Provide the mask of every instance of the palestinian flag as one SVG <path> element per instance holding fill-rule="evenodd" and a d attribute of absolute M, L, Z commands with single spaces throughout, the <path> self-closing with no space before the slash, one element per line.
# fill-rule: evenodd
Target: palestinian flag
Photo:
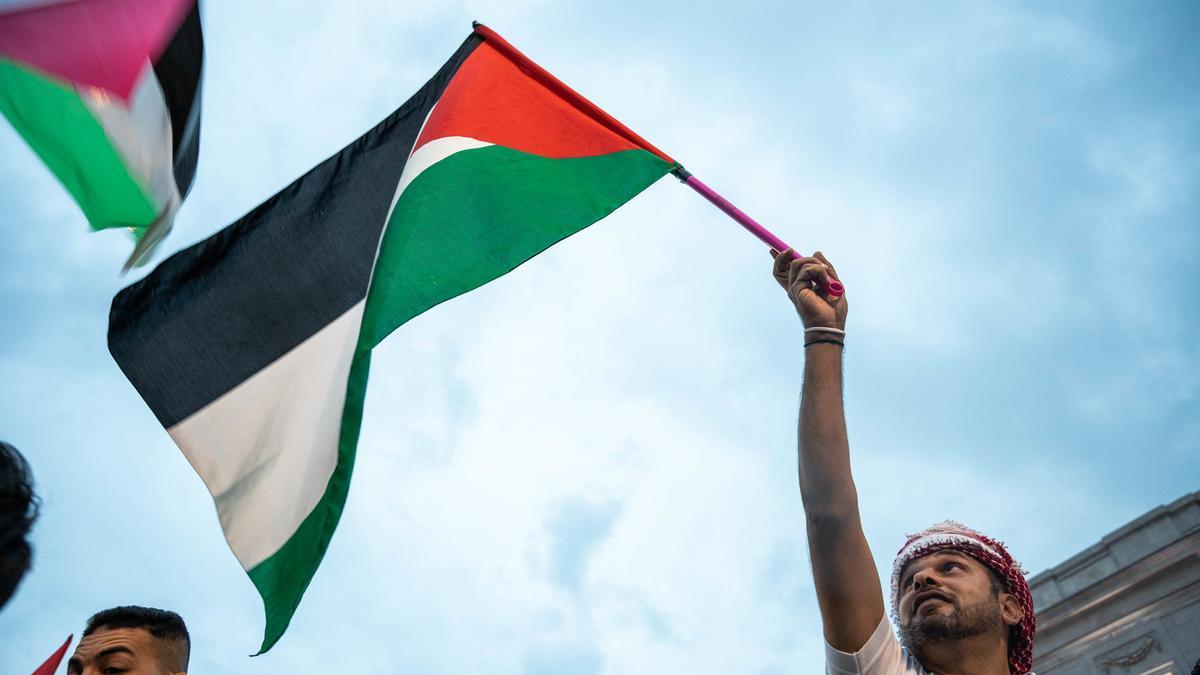
<path fill-rule="evenodd" d="M 199 132 L 199 97 L 203 47 L 197 0 L 37 0 L 0 11 L 0 109 L 76 200 L 93 229 L 127 228 L 138 241 L 125 269 L 145 259 L 171 228 L 174 215 L 191 187 L 197 164 Z"/>
<path fill-rule="evenodd" d="M 436 305 L 496 279 L 562 239 L 607 216 L 676 166 L 673 160 L 544 71 L 487 28 L 478 25 L 456 53 L 418 93 L 376 127 L 222 231 L 164 261 L 151 274 L 116 295 L 110 317 L 109 345 L 114 358 L 211 490 L 228 544 L 263 597 L 266 613 L 264 652 L 281 637 L 329 544 L 347 496 L 361 420 L 371 349 L 398 326 Z"/>

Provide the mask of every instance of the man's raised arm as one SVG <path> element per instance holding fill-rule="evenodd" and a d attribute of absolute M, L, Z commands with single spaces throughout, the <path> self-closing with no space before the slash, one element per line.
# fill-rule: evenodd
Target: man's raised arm
<path fill-rule="evenodd" d="M 842 356 L 847 309 L 846 297 L 832 296 L 824 291 L 829 279 L 837 279 L 836 271 L 819 251 L 812 257 L 795 259 L 790 249 L 782 253 L 775 252 L 774 276 L 787 292 L 805 325 L 805 366 L 799 420 L 799 478 L 815 585 L 823 621 L 825 639 L 836 649 L 846 652 L 860 651 L 884 617 L 882 589 L 860 521 L 857 494 L 852 478 L 842 396 Z"/>

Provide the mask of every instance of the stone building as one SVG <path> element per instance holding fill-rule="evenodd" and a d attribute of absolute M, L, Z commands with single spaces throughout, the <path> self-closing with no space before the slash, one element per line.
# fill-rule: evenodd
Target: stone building
<path fill-rule="evenodd" d="M 1034 665 L 1037 675 L 1189 675 L 1200 658 L 1200 492 L 1193 492 L 1168 505 L 1156 508 L 1104 537 L 1101 541 L 1060 564 L 1030 579 L 1038 620 Z"/>

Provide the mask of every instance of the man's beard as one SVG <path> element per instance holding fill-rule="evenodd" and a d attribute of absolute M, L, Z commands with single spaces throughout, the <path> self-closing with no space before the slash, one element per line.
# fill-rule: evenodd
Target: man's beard
<path fill-rule="evenodd" d="M 997 597 L 991 597 L 961 608 L 957 608 L 949 615 L 914 616 L 908 624 L 900 627 L 900 643 L 913 654 L 919 654 L 930 642 L 947 640 L 951 641 L 963 639 L 986 633 L 1002 625 L 1000 604 Z"/>

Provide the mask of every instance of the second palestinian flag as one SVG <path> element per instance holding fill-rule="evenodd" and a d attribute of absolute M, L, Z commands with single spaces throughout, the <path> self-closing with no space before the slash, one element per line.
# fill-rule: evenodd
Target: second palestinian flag
<path fill-rule="evenodd" d="M 674 168 L 674 161 L 541 69 L 484 26 L 480 26 L 417 94 L 378 126 L 224 230 L 170 258 L 114 299 L 108 340 L 115 359 L 210 489 L 229 545 L 263 597 L 267 618 L 263 652 L 281 637 L 326 550 L 345 503 L 358 438 L 371 349 L 397 327 L 431 307 L 499 277 L 560 240 L 601 219 Z"/>
<path fill-rule="evenodd" d="M 0 11 L 0 110 L 76 200 L 93 229 L 128 228 L 137 242 L 125 268 L 145 260 L 171 228 L 174 215 L 191 188 L 197 165 L 199 134 L 199 102 L 203 49 L 198 0 L 29 0 L 13 11 Z"/>

